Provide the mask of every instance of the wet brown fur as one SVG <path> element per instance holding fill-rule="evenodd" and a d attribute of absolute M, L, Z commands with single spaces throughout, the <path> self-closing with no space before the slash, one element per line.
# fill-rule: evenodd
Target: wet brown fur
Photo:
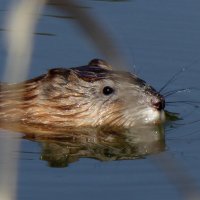
<path fill-rule="evenodd" d="M 27 81 L 17 84 L 8 84 L 2 83 L 0 86 L 0 111 L 1 127 L 5 128 L 14 129 L 24 132 L 38 131 L 41 132 L 48 132 L 54 127 L 61 129 L 77 126 L 90 126 L 108 125 L 108 124 L 121 126 L 126 122 L 121 119 L 125 116 L 119 111 L 124 110 L 122 101 L 119 99 L 114 99 L 110 105 L 106 106 L 109 112 L 105 112 L 105 116 L 101 117 L 95 121 L 96 116 L 98 116 L 98 112 L 103 112 L 97 107 L 105 107 L 105 102 L 110 101 L 109 98 L 102 102 L 95 102 L 95 98 L 90 96 L 94 94 L 98 96 L 95 88 L 95 84 L 98 85 L 98 81 L 102 82 L 110 79 L 114 79 L 116 84 L 121 81 L 125 81 L 129 84 L 137 85 L 137 89 L 149 94 L 151 96 L 160 96 L 157 92 L 143 81 L 134 75 L 126 72 L 114 72 L 108 64 L 101 60 L 97 60 L 95 59 L 85 66 L 67 69 L 61 68 L 57 68 L 49 70 L 48 73 Z M 91 109 L 95 106 L 94 110 Z M 124 120 L 128 120 L 125 117 Z M 96 106 L 98 109 L 95 110 Z"/>

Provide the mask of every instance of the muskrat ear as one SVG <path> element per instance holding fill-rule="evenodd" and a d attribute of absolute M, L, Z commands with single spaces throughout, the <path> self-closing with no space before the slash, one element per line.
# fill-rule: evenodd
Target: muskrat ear
<path fill-rule="evenodd" d="M 88 65 L 89 66 L 96 66 L 104 69 L 111 70 L 112 70 L 111 64 L 110 66 L 106 61 L 99 59 L 94 59 L 90 61 Z"/>
<path fill-rule="evenodd" d="M 67 80 L 70 73 L 70 70 L 65 68 L 52 68 L 54 69 L 50 69 L 47 74 L 46 77 L 48 79 L 50 79 L 55 80 L 60 78 L 61 77 L 65 77 L 66 81 Z"/>

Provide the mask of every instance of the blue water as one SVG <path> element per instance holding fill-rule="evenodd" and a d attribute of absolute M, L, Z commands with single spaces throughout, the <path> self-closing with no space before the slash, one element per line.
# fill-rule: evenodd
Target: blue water
<path fill-rule="evenodd" d="M 165 1 L 155 0 L 109 1 L 96 1 L 88 0 L 80 2 L 87 4 L 86 9 L 93 13 L 117 41 L 119 48 L 123 50 L 130 71 L 135 70 L 138 75 L 156 88 L 160 88 L 178 71 L 183 67 L 191 65 L 189 69 L 179 75 L 176 81 L 167 86 L 167 91 L 191 87 L 199 88 L 200 62 L 200 1 L 194 0 L 169 0 Z M 46 161 L 40 160 L 41 147 L 39 143 L 21 139 L 18 188 L 18 199 L 22 200 L 41 199 L 113 199 L 135 199 L 139 200 L 150 199 L 182 199 L 181 195 L 164 171 L 157 166 L 150 155 L 143 159 L 103 162 L 85 157 L 71 164 L 65 168 L 52 168 L 48 166 Z M 52 16 L 63 14 L 47 6 L 39 20 L 35 36 L 34 49 L 29 77 L 33 77 L 46 72 L 49 68 L 58 66 L 71 67 L 86 64 L 90 59 L 103 56 L 87 36 L 82 32 L 73 19 L 58 18 Z M 184 169 L 186 174 L 190 175 L 200 185 L 200 176 L 199 172 L 200 164 L 200 122 L 189 124 L 200 119 L 200 108 L 177 102 L 173 107 L 167 106 L 168 110 L 179 113 L 184 119 L 173 126 L 166 128 L 166 152 L 173 156 Z M 5 27 L 4 20 L 9 8 L 7 0 L 0 0 L 0 50 L 1 76 L 5 66 L 6 50 L 3 36 Z M 196 91 L 182 93 L 166 100 L 178 101 L 183 100 L 200 101 L 200 91 Z M 199 60 L 199 62 L 192 64 L 195 60 Z"/>

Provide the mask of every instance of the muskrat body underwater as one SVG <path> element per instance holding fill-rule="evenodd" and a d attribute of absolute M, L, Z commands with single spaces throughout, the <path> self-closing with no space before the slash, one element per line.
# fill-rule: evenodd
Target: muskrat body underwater
<path fill-rule="evenodd" d="M 112 70 L 110 66 L 103 60 L 93 59 L 88 65 L 79 67 L 65 69 L 61 68 L 50 69 L 47 74 L 42 75 L 38 77 L 21 83 L 11 84 L 2 83 L 0 94 L 0 111 L 1 127 L 8 127 L 18 123 L 18 127 L 33 126 L 60 127 L 64 128 L 77 127 L 97 127 L 101 126 L 116 127 L 122 127 L 126 128 L 133 127 L 139 124 L 155 124 L 164 121 L 164 113 L 165 101 L 163 96 L 158 93 L 155 89 L 139 78 L 135 75 L 128 72 L 116 71 Z"/>

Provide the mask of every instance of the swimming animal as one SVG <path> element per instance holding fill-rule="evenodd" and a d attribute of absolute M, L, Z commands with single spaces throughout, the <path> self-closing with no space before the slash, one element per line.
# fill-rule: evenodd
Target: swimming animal
<path fill-rule="evenodd" d="M 158 124 L 163 122 L 165 118 L 164 110 L 165 106 L 165 98 L 151 86 L 134 74 L 128 72 L 112 70 L 112 67 L 104 61 L 99 59 L 93 59 L 87 65 L 78 67 L 68 68 L 58 68 L 50 69 L 47 73 L 40 76 L 24 82 L 11 84 L 5 83 L 0 83 L 0 127 L 20 130 L 21 131 L 37 132 L 39 127 L 46 127 L 46 131 L 56 127 L 62 129 L 68 129 L 76 127 L 121 127 L 126 128 L 148 124 Z"/>

